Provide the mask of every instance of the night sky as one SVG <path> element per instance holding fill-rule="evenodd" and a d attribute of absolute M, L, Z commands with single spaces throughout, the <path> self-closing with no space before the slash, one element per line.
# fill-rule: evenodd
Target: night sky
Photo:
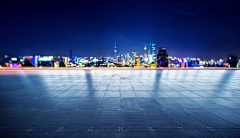
<path fill-rule="evenodd" d="M 135 51 L 142 55 L 144 46 L 151 42 L 152 37 L 155 36 L 156 47 L 167 47 L 169 55 L 175 56 L 206 57 L 226 57 L 230 54 L 240 54 L 240 4 L 239 0 L 217 0 L 213 1 L 209 0 L 78 0 L 33 0 L 29 1 L 23 0 L 0 0 L 0 19 L 0 45 L 1 49 L 0 53 L 1 57 L 5 54 L 14 55 L 34 55 L 38 54 L 43 55 L 69 55 L 69 50 L 73 49 L 73 55 L 82 56 L 114 56 L 114 43 L 117 42 L 118 49 L 118 53 L 129 53 Z"/>

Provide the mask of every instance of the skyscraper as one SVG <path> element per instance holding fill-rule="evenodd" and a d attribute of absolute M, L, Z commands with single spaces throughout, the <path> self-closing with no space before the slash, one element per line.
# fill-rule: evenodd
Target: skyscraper
<path fill-rule="evenodd" d="M 143 55 L 140 55 L 139 62 L 140 60 L 140 64 L 143 64 L 144 63 L 144 59 Z"/>
<path fill-rule="evenodd" d="M 147 53 L 147 49 L 145 45 L 144 50 L 144 57 Z"/>
<path fill-rule="evenodd" d="M 136 58 L 135 57 L 137 56 L 137 52 L 132 52 L 132 62 L 135 63 L 136 63 Z"/>
<path fill-rule="evenodd" d="M 121 55 L 120 54 L 115 58 L 117 58 L 117 62 L 121 62 Z"/>
<path fill-rule="evenodd" d="M 151 43 L 149 43 L 148 48 L 148 63 L 149 65 L 152 61 L 151 48 Z"/>
<path fill-rule="evenodd" d="M 121 55 L 121 62 L 124 63 L 125 63 L 124 56 L 125 55 Z"/>
<path fill-rule="evenodd" d="M 229 55 L 227 61 L 229 63 L 230 67 L 237 67 L 238 57 L 235 55 Z"/>
<path fill-rule="evenodd" d="M 116 58 L 117 49 L 116 48 L 117 48 L 116 44 L 116 40 L 115 42 L 115 49 L 114 48 L 115 58 Z"/>
<path fill-rule="evenodd" d="M 69 58 L 67 57 L 66 56 L 64 61 L 65 65 L 67 64 L 69 64 Z"/>
<path fill-rule="evenodd" d="M 149 43 L 148 48 L 148 55 L 151 55 L 151 43 Z"/>
<path fill-rule="evenodd" d="M 126 63 L 129 64 L 129 53 L 127 53 L 126 58 Z"/>
<path fill-rule="evenodd" d="M 148 55 L 148 64 L 151 64 L 152 62 L 152 55 Z"/>
<path fill-rule="evenodd" d="M 152 40 L 152 62 L 155 62 L 156 57 L 155 50 L 155 37 L 153 37 Z"/>
<path fill-rule="evenodd" d="M 158 47 L 159 51 L 157 55 L 157 65 L 160 67 L 168 67 L 168 55 L 165 47 L 159 47 L 159 49 Z"/>

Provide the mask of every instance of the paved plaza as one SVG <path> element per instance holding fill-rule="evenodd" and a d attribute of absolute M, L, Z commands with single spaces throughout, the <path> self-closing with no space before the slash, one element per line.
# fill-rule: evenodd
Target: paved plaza
<path fill-rule="evenodd" d="M 18 137 L 27 138 L 41 137 L 43 138 L 54 137 L 71 138 L 69 137 L 88 138 L 148 138 L 171 137 L 177 138 L 184 137 L 240 137 L 240 70 L 31 70 L 27 71 L 19 70 L 10 70 L 0 71 L 0 138 Z"/>

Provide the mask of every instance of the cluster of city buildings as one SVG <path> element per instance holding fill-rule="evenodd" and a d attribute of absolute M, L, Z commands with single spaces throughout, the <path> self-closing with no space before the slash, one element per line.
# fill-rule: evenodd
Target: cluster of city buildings
<path fill-rule="evenodd" d="M 153 67 L 210 67 L 240 67 L 240 60 L 237 56 L 233 55 L 229 55 L 227 59 L 205 59 L 201 58 L 183 57 L 177 57 L 169 56 L 165 47 L 158 47 L 157 53 L 156 51 L 155 37 L 152 38 L 152 43 L 149 43 L 149 45 L 144 47 L 144 52 L 142 55 L 138 55 L 137 52 L 128 53 L 124 54 L 118 54 L 117 49 L 117 45 L 115 41 L 114 53 L 114 57 L 102 57 L 104 56 L 98 57 L 94 56 L 90 57 L 84 57 L 72 56 L 72 50 L 70 50 L 70 56 L 42 56 L 38 55 L 32 56 L 13 56 L 5 55 L 3 61 L 2 66 L 11 67 L 21 67 L 25 66 L 40 67 Z"/>

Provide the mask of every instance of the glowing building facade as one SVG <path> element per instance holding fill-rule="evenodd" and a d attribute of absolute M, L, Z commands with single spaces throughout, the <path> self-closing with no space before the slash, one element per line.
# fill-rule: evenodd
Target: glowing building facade
<path fill-rule="evenodd" d="M 117 48 L 116 43 L 115 41 L 115 47 L 114 51 L 115 55 L 115 58 L 118 58 L 116 56 L 117 52 Z"/>
<path fill-rule="evenodd" d="M 151 43 L 149 43 L 148 48 L 148 63 L 149 65 L 152 61 L 151 48 Z"/>
<path fill-rule="evenodd" d="M 132 52 L 132 62 L 135 63 L 136 63 L 136 60 L 137 52 Z"/>
<path fill-rule="evenodd" d="M 152 62 L 155 62 L 156 58 L 155 49 L 155 37 L 153 37 L 152 40 Z"/>
<path fill-rule="evenodd" d="M 145 45 L 144 50 L 144 56 L 147 55 L 147 47 Z"/>
<path fill-rule="evenodd" d="M 126 57 L 125 59 L 127 64 L 129 64 L 129 52 L 128 54 L 127 52 Z"/>

